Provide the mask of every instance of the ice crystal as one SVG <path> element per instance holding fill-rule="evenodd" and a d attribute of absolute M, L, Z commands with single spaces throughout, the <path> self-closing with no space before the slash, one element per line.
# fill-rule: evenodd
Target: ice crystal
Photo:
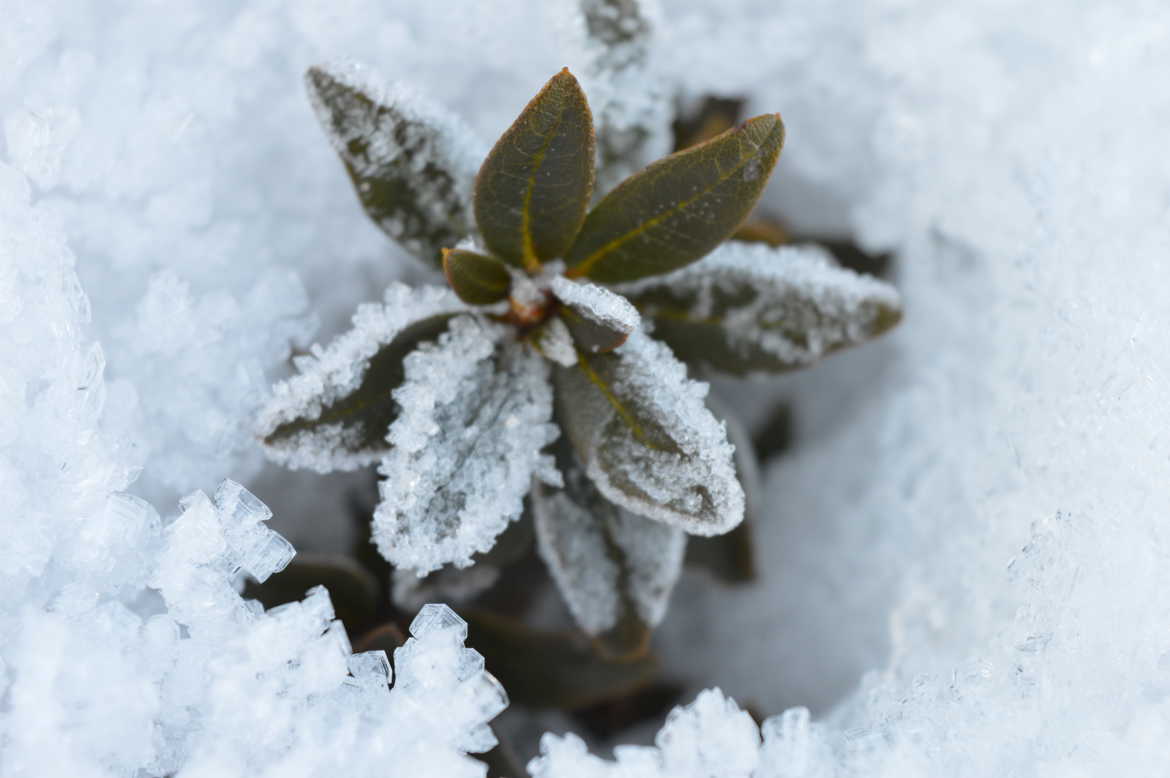
<path fill-rule="evenodd" d="M 468 317 L 457 317 L 439 341 L 422 347 L 405 358 L 405 382 L 393 394 L 402 411 L 386 436 L 392 447 L 380 464 L 382 502 L 374 517 L 374 537 L 382 553 L 391 561 L 423 574 L 447 563 L 469 565 L 472 553 L 488 550 L 509 522 L 518 518 L 534 475 L 547 475 L 552 461 L 540 451 L 559 434 L 551 423 L 552 399 L 545 361 L 528 347 L 515 343 L 500 343 L 506 332 L 501 326 Z"/>

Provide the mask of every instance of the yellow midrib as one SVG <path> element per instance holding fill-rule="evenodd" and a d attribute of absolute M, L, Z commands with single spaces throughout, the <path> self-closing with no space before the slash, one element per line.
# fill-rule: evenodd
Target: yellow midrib
<path fill-rule="evenodd" d="M 531 223 L 532 219 L 531 206 L 537 176 L 553 140 L 563 121 L 568 107 L 562 107 L 555 123 L 548 133 L 544 142 L 535 156 L 528 179 L 521 213 L 522 219 L 521 225 L 522 243 L 522 263 L 527 271 L 534 273 L 540 271 L 540 262 L 536 255 L 531 230 Z"/>
<path fill-rule="evenodd" d="M 756 145 L 755 152 L 743 159 L 726 174 L 721 176 L 690 198 L 680 202 L 658 215 L 644 222 L 629 232 L 610 241 L 588 256 L 582 261 L 565 272 L 566 277 L 575 278 L 585 275 L 595 264 L 621 246 L 669 218 L 679 211 L 707 194 L 730 178 L 744 166 L 757 157 L 763 144 Z"/>

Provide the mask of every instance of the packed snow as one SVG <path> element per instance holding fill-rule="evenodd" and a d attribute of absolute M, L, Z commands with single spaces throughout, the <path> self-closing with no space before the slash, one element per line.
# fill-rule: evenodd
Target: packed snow
<path fill-rule="evenodd" d="M 626 775 L 811 776 L 1160 775 L 1170 734 L 1166 505 L 1170 502 L 1167 224 L 1170 13 L 1162 2 L 883 1 L 788 4 L 764 0 L 663 3 L 647 15 L 649 34 L 611 79 L 575 3 L 212 1 L 147 4 L 16 0 L 0 25 L 0 277 L 0 482 L 5 496 L 0 611 L 0 771 L 6 776 L 486 775 L 467 753 L 493 743 L 486 725 L 506 698 L 462 644 L 464 631 L 450 611 L 428 608 L 401 656 L 352 654 L 323 591 L 269 613 L 238 595 L 241 577 L 275 572 L 295 546 L 344 545 L 327 515 L 302 506 L 341 503 L 345 488 L 309 473 L 266 470 L 255 427 L 294 353 L 335 338 L 358 303 L 379 300 L 389 283 L 424 272 L 365 217 L 344 169 L 318 127 L 301 81 L 308 66 L 341 59 L 363 62 L 457 114 L 482 138 L 496 138 L 545 79 L 566 64 L 581 74 L 597 116 L 632 129 L 631 155 L 656 157 L 669 143 L 659 118 L 708 94 L 747 97 L 747 112 L 782 111 L 789 140 L 763 208 L 802 232 L 851 234 L 872 250 L 892 250 L 905 318 L 889 338 L 773 383 L 716 385 L 757 432 L 779 401 L 794 409 L 794 447 L 764 465 L 765 501 L 755 532 L 761 580 L 735 589 L 685 571 L 654 640 L 666 674 L 685 683 L 693 703 L 670 716 L 656 742 L 592 756 L 577 735 L 550 734 L 529 773 L 544 778 Z"/>

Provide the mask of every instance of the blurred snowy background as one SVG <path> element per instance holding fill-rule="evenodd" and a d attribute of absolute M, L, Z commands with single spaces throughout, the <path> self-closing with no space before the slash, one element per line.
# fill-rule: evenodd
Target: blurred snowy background
<path fill-rule="evenodd" d="M 793 403 L 795 445 L 767 466 L 768 504 L 758 528 L 762 580 L 741 590 L 686 576 L 654 641 L 669 670 L 697 691 L 713 686 L 767 716 L 803 706 L 767 723 L 761 752 L 755 727 L 712 695 L 670 722 L 658 753 L 623 751 L 629 775 L 924 776 L 1164 774 L 1170 753 L 1170 401 L 1170 156 L 1170 10 L 1161 0 L 1124 2 L 702 2 L 663 0 L 657 14 L 652 76 L 696 94 L 747 96 L 749 114 L 779 109 L 789 136 L 766 203 L 792 224 L 893 252 L 908 316 L 892 337 L 780 382 L 724 387 L 759 425 L 778 400 Z M 341 58 L 361 61 L 458 111 L 486 139 L 494 139 L 551 72 L 587 61 L 575 2 L 288 0 L 153 2 L 0 0 L 0 539 L 0 774 L 6 776 L 477 775 L 462 753 L 478 745 L 499 697 L 486 686 L 466 701 L 463 681 L 486 678 L 462 653 L 458 624 L 421 624 L 414 646 L 431 651 L 419 682 L 405 656 L 390 694 L 373 657 L 350 658 L 321 597 L 268 616 L 246 606 L 229 584 L 236 568 L 264 571 L 286 548 L 262 526 L 268 513 L 221 479 L 243 482 L 276 512 L 270 523 L 300 549 L 342 547 L 335 511 L 350 480 L 265 469 L 251 430 L 255 413 L 294 348 L 338 332 L 357 302 L 377 299 L 387 281 L 418 274 L 365 217 L 311 112 L 300 78 L 308 65 Z M 531 769 L 548 777 L 608 774 L 571 740 L 548 740 L 549 756 Z M 232 534 L 228 518 L 244 516 L 250 534 Z"/>

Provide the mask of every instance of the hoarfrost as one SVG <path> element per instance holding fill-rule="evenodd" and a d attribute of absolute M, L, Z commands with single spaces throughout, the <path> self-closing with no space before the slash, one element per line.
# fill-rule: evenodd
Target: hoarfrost
<path fill-rule="evenodd" d="M 533 496 L 533 511 L 538 549 L 576 621 L 588 634 L 597 635 L 615 626 L 628 603 L 643 623 L 655 627 L 661 620 L 681 569 L 687 536 L 680 530 L 634 515 L 605 500 L 579 471 L 573 470 L 565 477 L 565 490 L 538 489 Z"/>
<path fill-rule="evenodd" d="M 551 422 L 552 398 L 546 361 L 528 347 L 505 338 L 507 329 L 473 317 L 458 317 L 437 341 L 420 348 L 405 359 L 405 381 L 393 394 L 401 409 L 386 438 L 392 447 L 381 462 L 380 503 L 374 517 L 374 538 L 383 556 L 422 575 L 447 563 L 468 566 L 474 553 L 488 550 L 508 523 L 519 518 L 534 475 L 556 479 L 550 457 L 540 451 L 559 434 Z"/>
<path fill-rule="evenodd" d="M 424 261 L 435 262 L 440 249 L 454 246 L 472 231 L 471 187 L 486 147 L 457 116 L 446 111 L 406 85 L 384 86 L 362 66 L 350 65 L 311 69 L 306 80 L 320 122 L 349 171 L 360 198 L 372 218 L 386 234 Z"/>
<path fill-rule="evenodd" d="M 552 279 L 551 290 L 557 298 L 593 325 L 616 333 L 624 338 L 640 326 L 640 316 L 632 304 L 624 297 L 595 284 L 584 282 L 575 282 L 563 276 L 557 276 Z M 597 351 L 598 347 L 594 346 L 591 350 Z"/>
<path fill-rule="evenodd" d="M 572 335 L 564 321 L 559 317 L 554 316 L 548 319 L 535 335 L 536 342 L 542 354 L 552 361 L 564 367 L 570 367 L 576 364 L 578 359 L 577 352 Z"/>
<path fill-rule="evenodd" d="M 826 250 L 812 246 L 772 248 L 766 245 L 728 242 L 707 256 L 703 261 L 664 277 L 635 283 L 623 289 L 655 323 L 655 333 L 685 357 L 736 373 L 790 369 L 811 364 L 832 351 L 864 341 L 890 328 L 901 318 L 901 301 L 897 291 L 887 283 L 836 265 Z"/>
<path fill-rule="evenodd" d="M 707 535 L 726 533 L 743 519 L 744 493 L 736 477 L 732 460 L 733 451 L 722 423 L 716 420 L 704 403 L 709 386 L 688 378 L 686 368 L 666 347 L 637 330 L 621 348 L 596 360 L 597 379 L 609 385 L 604 391 L 580 368 L 558 368 L 558 405 L 566 420 L 567 432 L 592 479 L 605 498 L 633 513 L 672 525 L 692 534 Z"/>
<path fill-rule="evenodd" d="M 604 195 L 625 178 L 664 154 L 668 149 L 672 97 L 668 83 L 655 68 L 654 33 L 660 22 L 661 11 L 655 0 L 580 0 L 575 22 L 586 66 L 584 76 L 585 85 L 597 124 L 599 165 L 596 196 Z"/>
<path fill-rule="evenodd" d="M 547 733 L 541 740 L 541 755 L 529 762 L 528 771 L 533 778 L 713 778 L 765 778 L 774 774 L 756 772 L 760 761 L 760 732 L 751 716 L 716 689 L 703 691 L 691 704 L 673 709 L 656 737 L 654 747 L 620 746 L 614 749 L 615 762 L 608 762 L 589 755 L 583 741 L 575 735 L 558 736 Z M 765 722 L 765 732 L 771 733 L 775 729 Z"/>
<path fill-rule="evenodd" d="M 683 80 L 691 92 L 747 96 L 752 110 L 783 110 L 793 142 L 766 203 L 799 227 L 851 233 L 868 249 L 896 249 L 899 285 L 914 315 L 892 340 L 782 381 L 800 409 L 799 444 L 767 473 L 776 521 L 760 522 L 758 541 L 774 562 L 760 585 L 735 592 L 687 583 L 656 641 L 669 672 L 710 678 L 767 713 L 794 699 L 815 708 L 765 722 L 760 776 L 1158 775 L 1170 736 L 1166 698 L 1166 565 L 1167 355 L 1165 89 L 1170 41 L 1164 3 L 1041 1 L 1016 14 L 1000 2 L 686 3 L 673 4 L 654 29 L 655 78 Z M 7 117 L 0 172 L 0 319 L 4 327 L 0 461 L 5 551 L 0 557 L 0 757 L 5 775 L 384 775 L 389 764 L 411 775 L 484 774 L 408 715 L 387 725 L 369 712 L 386 699 L 378 658 L 340 662 L 339 635 L 326 633 L 321 597 L 289 615 L 291 642 L 270 645 L 263 674 L 236 639 L 208 642 L 180 626 L 148 583 L 163 551 L 162 518 L 125 490 L 186 492 L 232 473 L 243 483 L 260 468 L 250 419 L 289 350 L 312 334 L 312 310 L 329 327 L 401 271 L 403 256 L 362 215 L 295 86 L 306 65 L 340 53 L 399 70 L 491 134 L 503 129 L 541 74 L 566 64 L 567 36 L 542 24 L 565 14 L 551 4 L 240 2 L 140 4 L 133 10 L 82 0 L 19 3 L 0 28 L 0 101 Z M 621 748 L 628 773 L 653 773 L 653 752 Z M 748 416 L 777 397 L 754 386 L 735 395 Z M 559 775 L 607 774 L 583 754 Z M 272 488 L 294 504 L 314 478 Z M 317 666 L 346 690 L 312 679 Z"/>
<path fill-rule="evenodd" d="M 421 322 L 451 315 L 467 309 L 449 289 L 437 287 L 410 288 L 401 284 L 393 284 L 386 290 L 382 304 L 361 304 L 353 316 L 351 329 L 326 347 L 314 345 L 310 353 L 295 359 L 298 374 L 276 385 L 271 399 L 257 419 L 257 435 L 267 440 L 266 449 L 270 459 L 293 468 L 306 468 L 321 472 L 356 469 L 376 462 L 389 449 L 382 429 L 367 429 L 361 414 L 338 414 L 338 420 L 321 421 L 322 412 L 354 393 L 362 383 L 375 356 L 411 327 Z M 369 387 L 372 392 L 386 394 L 394 387 Z M 272 437 L 279 430 L 291 430 L 288 434 Z M 379 401 L 389 405 L 389 396 Z"/>

